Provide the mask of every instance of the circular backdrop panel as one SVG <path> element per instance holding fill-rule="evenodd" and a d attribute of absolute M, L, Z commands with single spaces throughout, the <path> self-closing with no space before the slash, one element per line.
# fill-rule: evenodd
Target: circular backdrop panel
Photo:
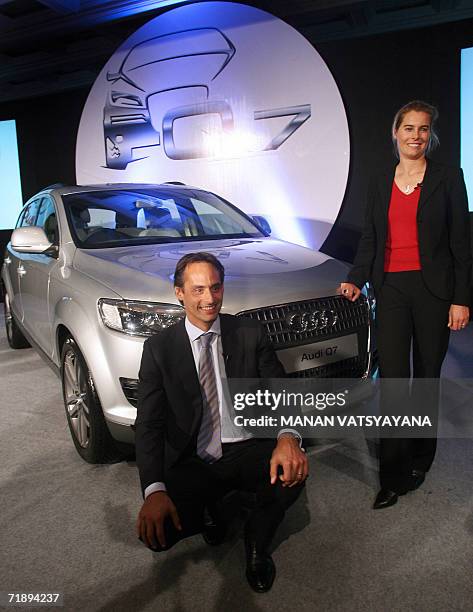
<path fill-rule="evenodd" d="M 264 215 L 269 219 L 275 236 L 316 248 L 322 244 L 338 214 L 345 191 L 349 166 L 349 135 L 346 115 L 338 88 L 322 58 L 306 39 L 286 23 L 259 9 L 227 2 L 207 2 L 176 8 L 150 21 L 126 40 L 106 64 L 92 88 L 83 111 L 77 139 L 76 170 L 78 184 L 179 181 L 215 192 L 248 213 Z"/>

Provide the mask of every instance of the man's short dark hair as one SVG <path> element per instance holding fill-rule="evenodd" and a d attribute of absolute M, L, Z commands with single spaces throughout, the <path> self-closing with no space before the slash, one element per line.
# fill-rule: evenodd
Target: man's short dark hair
<path fill-rule="evenodd" d="M 184 282 L 184 273 L 187 266 L 193 263 L 207 263 L 213 266 L 219 273 L 221 283 L 223 284 L 224 280 L 224 267 L 218 259 L 212 254 L 205 252 L 198 252 L 194 253 L 190 253 L 182 257 L 177 263 L 174 275 L 174 286 L 181 287 L 182 289 Z"/>

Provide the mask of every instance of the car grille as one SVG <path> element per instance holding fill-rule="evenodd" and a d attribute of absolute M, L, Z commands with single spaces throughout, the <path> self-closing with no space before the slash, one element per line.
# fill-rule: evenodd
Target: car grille
<path fill-rule="evenodd" d="M 238 316 L 247 317 L 260 322 L 265 328 L 267 334 L 276 350 L 303 345 L 327 339 L 340 337 L 352 333 L 358 333 L 359 356 L 289 374 L 292 378 L 360 378 L 365 372 L 368 364 L 367 345 L 368 340 L 369 308 L 366 298 L 362 295 L 355 303 L 351 302 L 341 296 L 335 296 L 268 307 L 240 312 Z M 313 329 L 295 331 L 291 330 L 288 321 L 293 315 L 302 315 L 313 312 L 324 313 L 330 323 L 326 326 L 320 325 Z"/>

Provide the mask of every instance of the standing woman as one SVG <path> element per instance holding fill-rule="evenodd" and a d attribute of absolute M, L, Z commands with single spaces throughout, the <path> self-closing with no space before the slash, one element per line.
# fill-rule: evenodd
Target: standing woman
<path fill-rule="evenodd" d="M 399 162 L 390 171 L 376 175 L 370 183 L 364 229 L 352 269 L 346 282 L 341 284 L 341 294 L 355 302 L 366 280 L 372 282 L 377 300 L 376 324 L 380 371 L 382 378 L 411 378 L 411 345 L 414 378 L 438 378 L 447 350 L 450 330 L 462 330 L 468 323 L 471 274 L 470 227 L 466 190 L 461 169 L 444 165 L 429 159 L 428 154 L 439 143 L 434 127 L 439 112 L 431 105 L 421 101 L 411 101 L 395 114 L 391 135 Z M 420 487 L 433 461 L 436 449 L 436 439 L 391 439 L 380 440 L 380 490 L 373 505 L 376 510 L 396 504 L 398 496 Z"/>

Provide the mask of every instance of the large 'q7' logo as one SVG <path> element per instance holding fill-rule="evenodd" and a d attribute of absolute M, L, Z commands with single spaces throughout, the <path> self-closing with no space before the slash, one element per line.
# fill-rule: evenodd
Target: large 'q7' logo
<path fill-rule="evenodd" d="M 114 84 L 121 80 L 137 91 L 127 93 L 116 90 L 110 91 L 104 110 L 104 133 L 107 167 L 115 169 L 125 169 L 129 163 L 144 158 L 133 156 L 133 150 L 161 145 L 161 133 L 164 151 L 168 159 L 181 160 L 209 157 L 209 153 L 202 143 L 192 146 L 176 145 L 174 137 L 174 124 L 176 120 L 205 115 L 219 116 L 223 132 L 230 134 L 234 131 L 234 120 L 232 108 L 226 100 L 210 100 L 169 109 L 162 119 L 161 132 L 152 127 L 148 101 L 151 96 L 184 89 L 189 93 L 200 89 L 209 98 L 211 83 L 227 66 L 235 53 L 235 46 L 224 33 L 215 28 L 201 28 L 176 32 L 146 40 L 134 46 L 127 54 L 118 72 L 107 74 L 107 80 Z M 311 115 L 310 104 L 267 110 L 255 110 L 253 117 L 256 121 L 292 116 L 291 120 L 260 150 L 265 151 L 278 149 Z M 160 71 L 167 79 L 162 80 L 156 90 L 145 92 L 144 85 L 151 70 L 155 70 L 159 63 Z M 184 59 L 187 66 L 187 72 L 172 69 Z M 208 61 L 213 56 L 218 59 L 216 65 Z M 153 57 L 148 56 L 150 47 L 153 51 Z"/>
<path fill-rule="evenodd" d="M 251 215 L 263 215 L 270 223 L 274 237 L 317 249 L 324 241 L 338 216 L 347 183 L 350 155 L 348 123 L 340 92 L 328 67 L 313 45 L 291 26 L 267 12 L 236 2 L 208 0 L 171 8 L 142 25 L 123 42 L 106 63 L 91 89 L 81 117 L 76 146 L 76 176 L 78 184 L 180 182 L 216 193 Z"/>

